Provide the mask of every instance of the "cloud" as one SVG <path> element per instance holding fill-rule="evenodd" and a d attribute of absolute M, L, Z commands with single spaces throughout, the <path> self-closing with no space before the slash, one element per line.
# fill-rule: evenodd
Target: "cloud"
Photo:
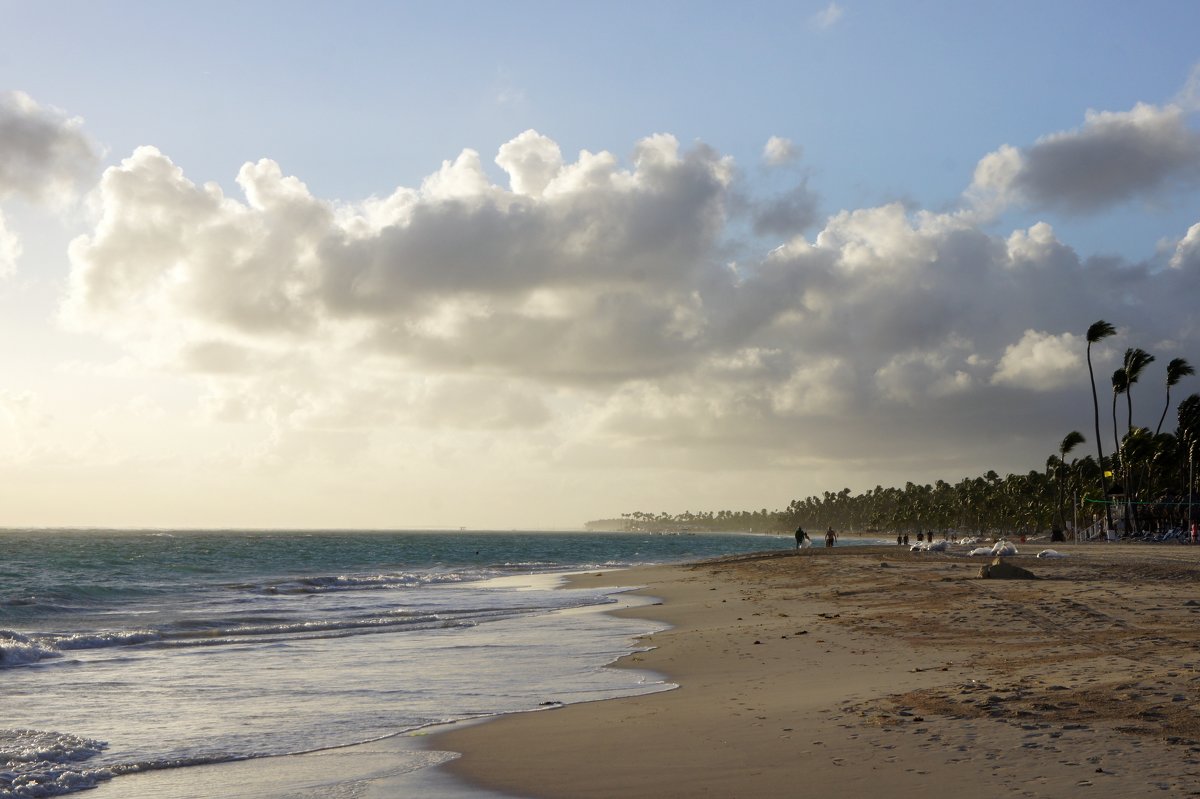
<path fill-rule="evenodd" d="M 75 197 L 78 186 L 90 178 L 98 164 L 98 155 L 92 142 L 82 131 L 82 120 L 69 118 L 57 110 L 40 105 L 25 93 L 18 91 L 0 92 L 0 202 L 17 197 L 29 202 L 58 207 L 64 206 Z M 22 251 L 20 236 L 8 227 L 4 214 L 0 212 L 0 279 L 13 274 Z"/>
<path fill-rule="evenodd" d="M 834 1 L 826 7 L 812 16 L 810 19 L 811 24 L 816 28 L 822 30 L 827 30 L 834 26 L 842 17 L 845 10 Z"/>
<path fill-rule="evenodd" d="M 808 187 L 805 182 L 788 191 L 758 204 L 752 211 L 754 231 L 758 236 L 773 236 L 787 238 L 808 229 L 818 222 L 818 198 Z"/>
<path fill-rule="evenodd" d="M 1173 101 L 1190 114 L 1200 110 L 1200 63 L 1194 65 L 1184 86 Z"/>
<path fill-rule="evenodd" d="M 528 130 L 501 146 L 495 162 L 509 174 L 512 191 L 516 194 L 534 196 L 539 196 L 562 169 L 563 163 L 561 151 L 556 142 L 532 130 Z"/>
<path fill-rule="evenodd" d="M 1063 387 L 1077 380 L 1085 365 L 1081 353 L 1084 349 L 1082 337 L 1069 333 L 1055 335 L 1030 329 L 1026 331 L 1018 342 L 1006 348 L 992 379 L 995 384 L 1026 388 L 1036 391 L 1048 391 Z"/>
<path fill-rule="evenodd" d="M 1178 243 L 1170 262 L 1172 268 L 1180 270 L 1189 269 L 1195 272 L 1200 272 L 1200 223 L 1191 226 L 1184 237 Z"/>
<path fill-rule="evenodd" d="M 915 405 L 925 401 L 970 391 L 975 379 L 972 375 L 969 344 L 951 340 L 944 345 L 927 350 L 898 353 L 875 372 L 875 382 L 882 398 L 909 405 Z"/>
<path fill-rule="evenodd" d="M 806 184 L 781 197 L 751 200 L 732 160 L 700 142 L 684 148 L 672 135 L 654 134 L 636 142 L 627 162 L 604 150 L 566 158 L 552 138 L 528 130 L 497 148 L 504 186 L 493 183 L 474 149 L 447 159 L 417 186 L 347 204 L 321 198 L 270 159 L 246 164 L 238 171 L 236 197 L 215 184 L 196 185 L 162 152 L 145 146 L 105 172 L 91 200 L 98 217 L 70 249 L 72 269 L 62 317 L 74 327 L 113 339 L 144 363 L 190 375 L 204 386 L 209 417 L 269 426 L 279 446 L 358 452 L 380 431 L 456 430 L 519 437 L 548 459 L 634 452 L 690 468 L 775 465 L 861 459 L 911 468 L 918 449 L 945 470 L 972 459 L 965 453 L 1021 438 L 1053 440 L 1079 423 L 1084 330 L 1098 318 L 1108 319 L 1146 342 L 1176 342 L 1181 352 L 1194 347 L 1200 322 L 1190 300 L 1200 288 L 1195 226 L 1157 264 L 1082 257 L 1044 221 L 999 235 L 980 226 L 978 215 L 912 210 L 899 203 L 840 211 L 821 222 Z M 1015 187 L 1027 155 L 1016 149 L 996 156 L 981 183 Z M 758 231 L 730 269 L 730 241 Z M 1113 353 L 1092 353 L 1101 371 Z"/>
<path fill-rule="evenodd" d="M 17 262 L 22 250 L 21 244 L 18 236 L 7 229 L 4 216 L 0 213 L 0 279 L 10 275 L 15 271 Z"/>
<path fill-rule="evenodd" d="M 98 164 L 98 154 L 92 142 L 82 131 L 82 120 L 68 117 L 54 109 L 40 105 L 25 93 L 18 91 L 0 92 L 0 200 L 16 195 L 33 202 L 61 203 L 73 197 L 79 185 L 89 180 Z"/>
<path fill-rule="evenodd" d="M 38 448 L 39 434 L 43 433 L 52 419 L 39 396 L 29 391 L 16 391 L 8 389 L 0 389 L 0 457 L 22 462 L 33 456 Z"/>
<path fill-rule="evenodd" d="M 978 165 L 968 194 L 979 206 L 996 207 L 1017 203 L 1074 214 L 1092 213 L 1137 198 L 1154 199 L 1176 188 L 1193 188 L 1200 184 L 1200 133 L 1188 126 L 1186 109 L 1176 104 L 1157 106 L 1140 103 L 1128 112 L 1088 112 L 1081 128 L 1047 135 L 1023 150 L 1006 145 L 982 158 Z"/>
<path fill-rule="evenodd" d="M 770 166 L 777 166 L 792 163 L 800 157 L 801 149 L 789 139 L 776 136 L 772 136 L 768 140 L 763 150 L 763 161 Z"/>
<path fill-rule="evenodd" d="M 95 198 L 101 216 L 92 234 L 73 241 L 71 287 L 64 314 L 77 325 L 101 327 L 116 338 L 139 340 L 150 327 L 156 341 L 224 341 L 233 346 L 288 347 L 298 337 L 346 334 L 371 349 L 416 361 L 470 370 L 539 371 L 569 379 L 616 379 L 665 368 L 689 355 L 703 331 L 696 326 L 697 285 L 722 280 L 722 272 L 704 258 L 723 229 L 723 202 L 731 171 L 727 162 L 703 146 L 684 153 L 672 137 L 655 136 L 638 143 L 634 170 L 619 169 L 613 156 L 582 153 L 575 163 L 559 167 L 553 143 L 530 132 L 504 146 L 499 157 L 518 192 L 490 185 L 472 150 L 446 162 L 415 191 L 402 188 L 386 200 L 339 208 L 318 199 L 270 160 L 244 165 L 237 178 L 246 201 L 227 198 L 216 185 L 196 186 L 163 154 L 147 146 L 105 172 Z"/>

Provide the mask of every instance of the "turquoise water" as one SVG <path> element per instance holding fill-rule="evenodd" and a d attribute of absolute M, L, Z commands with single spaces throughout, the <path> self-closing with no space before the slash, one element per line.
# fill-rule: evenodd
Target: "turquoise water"
<path fill-rule="evenodd" d="M 318 750 L 378 739 L 431 724 L 665 688 L 649 675 L 602 667 L 635 647 L 632 639 L 654 627 L 585 610 L 614 602 L 611 592 L 558 589 L 558 573 L 683 561 L 791 546 L 790 537 L 706 534 L 683 535 L 487 532 L 248 532 L 0 530 L 0 798 L 66 794 L 137 771 Z"/>

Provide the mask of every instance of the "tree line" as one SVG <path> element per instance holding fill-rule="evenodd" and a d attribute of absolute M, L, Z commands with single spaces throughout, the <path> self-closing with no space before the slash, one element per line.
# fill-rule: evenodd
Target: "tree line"
<path fill-rule="evenodd" d="M 1080 431 L 1069 431 L 1046 459 L 1044 468 L 1000 477 L 995 471 L 949 483 L 940 479 L 932 484 L 905 483 L 904 487 L 880 487 L 854 494 L 849 488 L 793 501 L 783 510 L 652 513 L 639 511 L 621 514 L 620 520 L 607 520 L 624 529 L 651 532 L 682 531 L 748 531 L 785 534 L 799 527 L 870 532 L 957 531 L 1036 535 L 1056 528 L 1065 530 L 1078 521 L 1079 527 L 1099 530 L 1104 524 L 1126 536 L 1183 527 L 1192 520 L 1200 521 L 1200 509 L 1191 511 L 1195 497 L 1195 464 L 1200 438 L 1200 394 L 1193 393 L 1177 404 L 1174 430 L 1162 431 L 1171 407 L 1171 389 L 1196 371 L 1185 358 L 1173 358 L 1165 369 L 1165 401 L 1155 429 L 1134 425 L 1134 390 L 1157 358 L 1136 346 L 1126 350 L 1120 367 L 1111 375 L 1111 409 L 1106 408 L 1105 425 L 1111 424 L 1112 451 L 1106 456 L 1099 397 L 1092 361 L 1092 345 L 1117 333 L 1115 327 L 1102 319 L 1088 327 L 1086 355 L 1093 402 L 1095 456 L 1070 457 L 1087 441 Z"/>

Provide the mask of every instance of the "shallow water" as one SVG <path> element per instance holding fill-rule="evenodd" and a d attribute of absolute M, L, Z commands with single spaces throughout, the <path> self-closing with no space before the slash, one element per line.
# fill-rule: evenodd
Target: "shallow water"
<path fill-rule="evenodd" d="M 663 536 L 579 533 L 127 532 L 121 531 L 0 531 L 0 797 L 59 795 L 138 771 L 320 750 L 373 740 L 436 723 L 661 689 L 648 675 L 602 667 L 634 647 L 633 638 L 653 626 L 584 610 L 614 601 L 608 592 L 557 589 L 560 572 L 678 561 L 787 546 L 787 538 L 738 535 Z M 429 755 L 412 753 L 414 769 Z"/>

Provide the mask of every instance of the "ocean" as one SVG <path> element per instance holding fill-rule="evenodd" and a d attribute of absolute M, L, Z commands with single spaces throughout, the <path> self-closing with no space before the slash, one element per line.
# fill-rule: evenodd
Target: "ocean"
<path fill-rule="evenodd" d="M 559 588 L 562 573 L 684 561 L 792 546 L 790 537 L 731 534 L 654 535 L 625 533 L 481 532 L 0 530 L 0 799 L 64 795 L 145 771 L 325 750 L 380 739 L 442 723 L 669 688 L 653 675 L 603 667 L 637 648 L 635 637 L 657 629 L 651 622 L 618 619 L 593 610 L 617 602 L 616 592 Z M 412 770 L 433 764 L 429 756 L 410 752 Z"/>

